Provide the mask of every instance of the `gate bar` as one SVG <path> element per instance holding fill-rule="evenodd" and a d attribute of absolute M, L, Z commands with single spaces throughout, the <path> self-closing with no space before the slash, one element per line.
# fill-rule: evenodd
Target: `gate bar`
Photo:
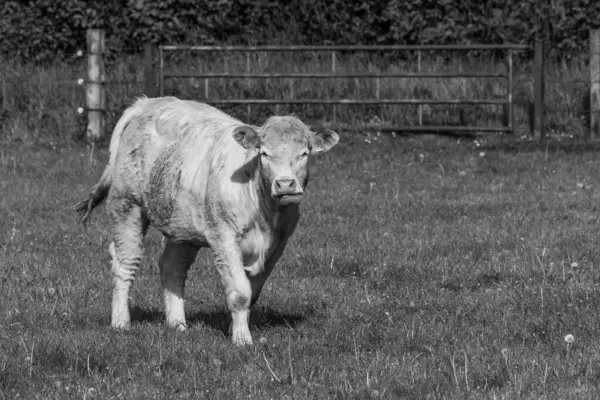
<path fill-rule="evenodd" d="M 409 72 L 387 73 L 376 74 L 368 72 L 369 73 L 353 72 L 349 73 L 345 72 L 335 73 L 214 73 L 192 72 L 185 72 L 165 71 L 163 76 L 173 78 L 377 78 L 453 78 L 457 78 L 461 77 L 466 78 L 506 78 L 510 75 L 503 73 L 486 73 L 474 72 L 470 73 L 462 72 L 446 72 Z"/>
<path fill-rule="evenodd" d="M 342 130 L 357 131 L 369 131 L 392 132 L 396 132 L 400 131 L 405 132 L 507 132 L 507 133 L 512 131 L 506 126 L 462 126 L 458 125 L 454 126 L 450 125 L 384 125 L 380 126 L 374 125 L 367 125 L 363 126 L 359 125 L 347 125 L 333 124 L 331 125 L 323 125 L 323 126 L 334 130 L 338 129 Z"/>
<path fill-rule="evenodd" d="M 410 105 L 427 104 L 439 105 L 450 104 L 456 105 L 467 104 L 477 104 L 500 105 L 508 104 L 507 100 L 503 99 L 448 99 L 444 100 L 430 99 L 367 99 L 363 100 L 351 99 L 338 99 L 334 100 L 316 99 L 280 99 L 276 100 L 266 99 L 204 99 L 203 101 L 207 103 L 218 104 L 264 104 L 268 105 L 287 104 L 322 104 L 339 105 L 343 104 L 358 105 L 363 104 L 367 105 L 372 104 L 406 104 Z"/>
<path fill-rule="evenodd" d="M 529 50 L 531 46 L 523 44 L 478 44 L 460 45 L 376 45 L 372 46 L 368 45 L 335 45 L 313 46 L 309 45 L 295 46 L 202 46 L 180 45 L 163 45 L 159 46 L 165 51 L 237 51 L 243 52 L 296 51 L 330 52 L 333 51 L 379 51 L 402 50 L 408 50 L 412 51 L 419 50 L 449 50 L 461 50 L 465 51 L 474 50 Z"/>

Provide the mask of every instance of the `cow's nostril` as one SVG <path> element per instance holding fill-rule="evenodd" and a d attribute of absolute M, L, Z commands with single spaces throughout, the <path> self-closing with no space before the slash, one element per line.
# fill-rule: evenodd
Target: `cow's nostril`
<path fill-rule="evenodd" d="M 276 181 L 276 188 L 279 190 L 288 190 L 293 189 L 296 187 L 296 183 L 294 179 L 281 179 Z"/>

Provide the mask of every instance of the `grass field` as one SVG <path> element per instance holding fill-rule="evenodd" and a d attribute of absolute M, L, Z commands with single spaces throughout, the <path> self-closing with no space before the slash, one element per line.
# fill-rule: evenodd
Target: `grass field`
<path fill-rule="evenodd" d="M 161 237 L 151 230 L 143 263 L 132 293 L 134 327 L 126 334 L 109 329 L 111 284 L 108 253 L 109 223 L 102 207 L 85 234 L 71 208 L 98 178 L 107 156 L 105 149 L 98 154 L 99 162 L 91 169 L 85 147 L 2 147 L 0 156 L 0 399 L 149 399 L 271 399 L 363 399 L 367 398 L 410 399 L 441 398 L 539 399 L 598 398 L 600 379 L 600 269 L 598 202 L 600 195 L 599 146 L 563 140 L 540 147 L 527 143 L 420 136 L 369 138 L 341 134 L 342 142 L 334 150 L 316 159 L 300 225 L 252 314 L 251 329 L 256 345 L 235 349 L 226 335 L 227 315 L 216 271 L 212 267 L 208 250 L 201 253 L 189 276 L 186 307 L 191 329 L 181 334 L 164 327 L 157 262 Z M 564 340 L 569 333 L 575 338 L 571 344 Z"/>

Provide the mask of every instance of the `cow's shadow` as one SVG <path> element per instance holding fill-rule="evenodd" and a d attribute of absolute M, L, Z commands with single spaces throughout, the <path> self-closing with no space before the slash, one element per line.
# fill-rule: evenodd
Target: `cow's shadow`
<path fill-rule="evenodd" d="M 251 329 L 266 329 L 275 327 L 286 326 L 293 329 L 307 317 L 301 314 L 283 313 L 268 307 L 255 306 L 251 310 L 249 325 Z M 193 326 L 197 324 L 204 324 L 228 336 L 228 331 L 230 319 L 230 314 L 224 311 L 202 312 L 203 311 L 188 314 L 187 319 L 188 326 Z M 132 306 L 130 312 L 132 322 L 164 322 L 165 318 L 164 311 L 157 309 L 144 309 L 137 306 Z"/>

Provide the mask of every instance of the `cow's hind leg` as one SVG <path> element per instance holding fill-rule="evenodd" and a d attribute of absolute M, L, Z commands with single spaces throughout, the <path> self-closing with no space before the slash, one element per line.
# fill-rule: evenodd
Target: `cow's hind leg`
<path fill-rule="evenodd" d="M 189 267 L 192 265 L 197 255 L 198 249 L 189 244 L 181 243 L 177 243 L 167 240 L 164 251 L 159 261 L 167 325 L 182 331 L 186 329 L 186 322 L 184 308 L 184 291 Z"/>
<path fill-rule="evenodd" d="M 130 315 L 128 302 L 129 292 L 143 255 L 143 241 L 149 222 L 142 212 L 141 207 L 126 200 L 119 200 L 110 202 L 109 210 L 112 214 L 115 222 L 113 240 L 109 246 L 109 251 L 112 258 L 112 270 L 114 281 L 111 324 L 113 328 L 126 329 L 130 327 Z"/>

